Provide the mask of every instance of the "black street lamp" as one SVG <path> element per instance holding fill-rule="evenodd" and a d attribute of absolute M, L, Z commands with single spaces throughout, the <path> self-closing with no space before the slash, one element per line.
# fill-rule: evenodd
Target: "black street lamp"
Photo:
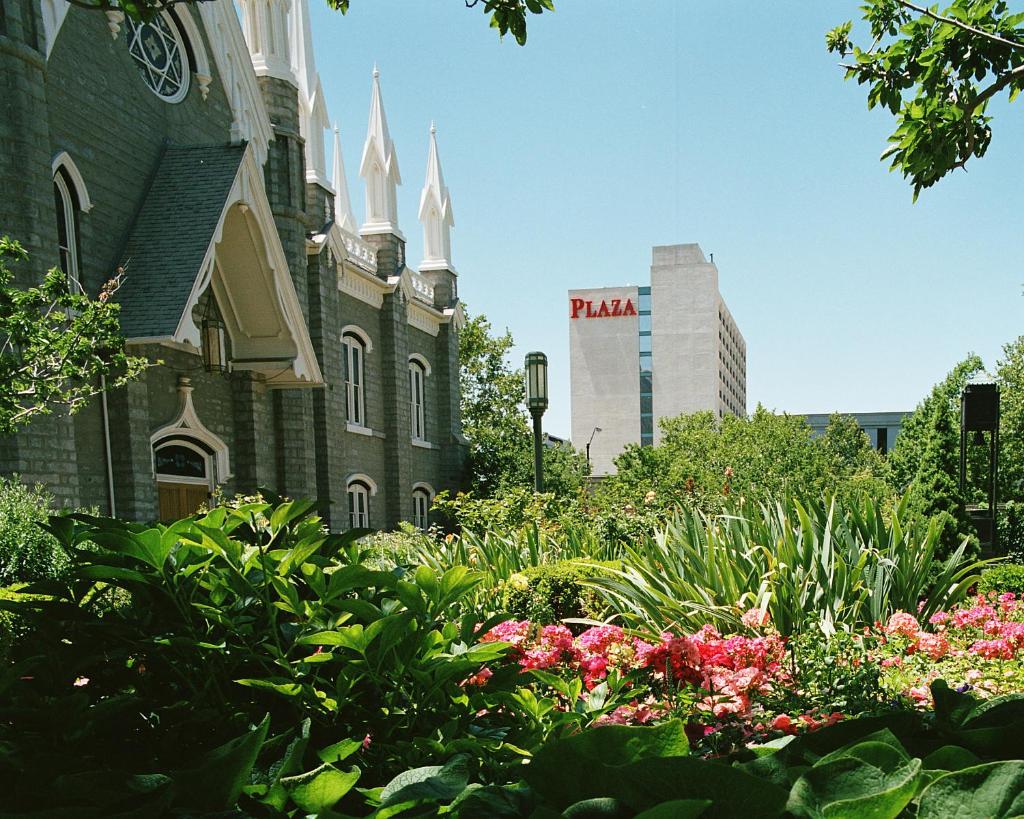
<path fill-rule="evenodd" d="M 542 438 L 541 419 L 549 404 L 547 377 L 548 364 L 546 355 L 541 352 L 531 352 L 526 355 L 525 364 L 526 392 L 526 402 L 533 419 L 534 454 L 535 470 L 535 491 L 543 492 Z"/>
<path fill-rule="evenodd" d="M 592 442 L 596 434 L 602 432 L 601 427 L 595 427 L 585 447 L 586 455 L 586 459 L 588 475 L 591 474 L 591 467 L 590 450 Z"/>

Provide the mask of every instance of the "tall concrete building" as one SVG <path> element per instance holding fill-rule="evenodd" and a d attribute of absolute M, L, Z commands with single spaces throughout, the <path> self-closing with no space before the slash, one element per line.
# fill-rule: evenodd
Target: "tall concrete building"
<path fill-rule="evenodd" d="M 627 444 L 653 445 L 661 437 L 657 419 L 708 410 L 719 416 L 746 414 L 746 344 L 719 290 L 718 270 L 696 243 L 653 247 L 650 286 L 569 290 L 570 354 L 573 446 L 580 449 L 589 448 L 593 476 L 614 472 L 614 459 Z"/>

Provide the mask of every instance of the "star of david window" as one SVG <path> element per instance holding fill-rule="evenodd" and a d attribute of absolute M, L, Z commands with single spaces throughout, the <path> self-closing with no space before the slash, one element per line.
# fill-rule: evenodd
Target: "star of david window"
<path fill-rule="evenodd" d="M 145 82 L 152 91 L 167 102 L 178 102 L 187 95 L 189 80 L 189 65 L 184 43 L 176 26 L 162 13 L 147 22 L 136 21 L 131 18 L 126 19 L 129 50 Z"/>

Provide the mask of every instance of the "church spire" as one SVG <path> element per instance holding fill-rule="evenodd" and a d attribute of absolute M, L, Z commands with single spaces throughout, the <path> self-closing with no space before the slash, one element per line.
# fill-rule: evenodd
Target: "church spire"
<path fill-rule="evenodd" d="M 418 219 L 423 226 L 424 256 L 420 270 L 454 270 L 451 263 L 450 230 L 455 225 L 449 192 L 445 184 L 436 141 L 436 127 L 432 121 L 430 131 L 430 136 L 425 183 L 421 193 Z"/>
<path fill-rule="evenodd" d="M 333 148 L 334 152 L 332 182 L 334 190 L 334 220 L 340 228 L 353 234 L 357 233 L 357 225 L 352 210 L 347 183 L 338 127 L 335 124 Z"/>
<path fill-rule="evenodd" d="M 360 175 L 366 182 L 366 219 L 361 232 L 365 234 L 375 234 L 390 233 L 403 238 L 398 227 L 396 190 L 401 181 L 397 158 L 389 132 L 381 95 L 378 68 L 374 65 L 370 113 L 367 134 L 360 166 Z"/>

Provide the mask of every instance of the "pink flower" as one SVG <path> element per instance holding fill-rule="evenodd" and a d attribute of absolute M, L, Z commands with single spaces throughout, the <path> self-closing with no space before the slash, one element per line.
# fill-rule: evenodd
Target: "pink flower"
<path fill-rule="evenodd" d="M 920 625 L 917 619 L 911 614 L 904 612 L 896 612 L 890 618 L 885 628 L 886 633 L 891 636 L 900 635 L 913 638 L 920 630 Z"/>
<path fill-rule="evenodd" d="M 938 661 L 948 654 L 950 650 L 950 645 L 948 639 L 942 634 L 933 634 L 921 631 L 916 636 L 917 641 L 916 644 L 917 650 L 925 654 L 933 661 Z"/>
<path fill-rule="evenodd" d="M 903 665 L 903 657 L 898 655 L 883 659 L 880 665 L 884 668 L 894 667 L 898 668 Z"/>
<path fill-rule="evenodd" d="M 1011 659 L 1013 656 L 1013 648 L 1007 640 L 1003 639 L 997 639 L 993 640 L 978 640 L 973 643 L 968 650 L 986 659 Z"/>
<path fill-rule="evenodd" d="M 767 626 L 770 621 L 770 613 L 763 609 L 754 607 L 747 610 L 741 617 L 741 622 L 748 628 L 756 630 Z"/>
<path fill-rule="evenodd" d="M 364 751 L 370 747 L 372 741 L 372 737 L 370 733 L 367 733 L 364 738 L 361 744 L 361 747 Z"/>
<path fill-rule="evenodd" d="M 461 685 L 464 687 L 483 687 L 493 675 L 493 671 L 485 666 L 480 669 L 477 673 L 467 678 Z"/>
<path fill-rule="evenodd" d="M 620 627 L 609 625 L 590 627 L 576 638 L 576 643 L 584 657 L 605 654 L 611 645 L 623 643 L 626 639 L 625 634 Z"/>
<path fill-rule="evenodd" d="M 926 686 L 920 686 L 918 687 L 913 687 L 908 691 L 909 695 L 916 705 L 927 705 L 930 701 L 930 689 Z"/>
<path fill-rule="evenodd" d="M 944 625 L 949 621 L 950 617 L 949 612 L 941 611 L 932 615 L 929 619 L 929 623 L 936 626 L 940 626 Z"/>
<path fill-rule="evenodd" d="M 771 723 L 771 727 L 775 730 L 779 730 L 787 734 L 793 735 L 799 732 L 792 719 L 788 714 L 779 714 Z"/>

